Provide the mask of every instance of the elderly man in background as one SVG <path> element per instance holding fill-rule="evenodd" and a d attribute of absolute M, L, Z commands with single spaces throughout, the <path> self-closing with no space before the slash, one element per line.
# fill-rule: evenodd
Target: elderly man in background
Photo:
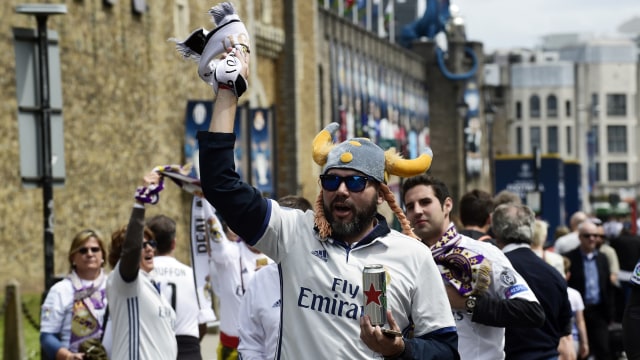
<path fill-rule="evenodd" d="M 532 251 L 531 246 L 535 221 L 535 213 L 526 205 L 510 203 L 498 206 L 492 214 L 492 226 L 498 245 L 506 255 L 518 273 L 523 276 L 544 308 L 546 319 L 542 327 L 534 329 L 525 329 L 513 327 L 506 327 L 505 344 L 505 350 L 508 359 L 551 359 L 560 355 L 558 348 L 561 338 L 571 334 L 571 321 L 572 313 L 567 291 L 567 284 L 563 276 L 554 268 L 548 264 Z M 571 342 L 563 342 L 560 351 L 573 351 Z"/>

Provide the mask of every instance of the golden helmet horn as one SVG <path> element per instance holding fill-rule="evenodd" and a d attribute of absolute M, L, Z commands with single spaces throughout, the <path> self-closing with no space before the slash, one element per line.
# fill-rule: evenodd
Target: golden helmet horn
<path fill-rule="evenodd" d="M 421 174 L 427 171 L 431 165 L 433 157 L 433 153 L 431 149 L 427 148 L 424 153 L 417 158 L 413 159 L 404 159 L 398 154 L 394 148 L 391 148 L 385 152 L 385 158 L 386 164 L 385 168 L 388 174 L 395 175 L 402 177 L 409 177 Z"/>
<path fill-rule="evenodd" d="M 326 126 L 321 132 L 317 134 L 313 141 L 312 146 L 312 155 L 313 159 L 318 165 L 323 166 L 326 164 L 328 155 L 331 150 L 335 145 L 332 138 L 333 133 L 339 129 L 339 124 L 334 122 Z"/>

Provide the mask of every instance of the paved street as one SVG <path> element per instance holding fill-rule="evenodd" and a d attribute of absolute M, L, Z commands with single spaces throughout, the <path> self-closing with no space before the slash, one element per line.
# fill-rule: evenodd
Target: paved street
<path fill-rule="evenodd" d="M 210 329 L 208 333 L 205 336 L 201 343 L 201 352 L 203 360 L 217 360 L 216 350 L 218 345 L 219 339 L 219 332 L 217 332 L 217 329 Z"/>

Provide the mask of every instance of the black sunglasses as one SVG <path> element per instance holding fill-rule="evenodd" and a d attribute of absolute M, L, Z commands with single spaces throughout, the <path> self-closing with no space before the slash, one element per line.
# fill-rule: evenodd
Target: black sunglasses
<path fill-rule="evenodd" d="M 93 247 L 83 247 L 79 249 L 78 250 L 79 253 L 83 255 L 87 255 L 90 250 L 93 254 L 101 252 L 101 248 L 97 246 Z"/>
<path fill-rule="evenodd" d="M 584 233 L 579 235 L 581 236 L 579 237 L 587 238 L 592 237 L 596 237 L 600 238 L 604 237 L 604 235 L 592 233 Z"/>
<path fill-rule="evenodd" d="M 325 175 L 320 175 L 320 182 L 323 189 L 329 191 L 335 191 L 339 188 L 341 183 L 344 182 L 347 188 L 351 192 L 362 192 L 366 187 L 369 177 L 365 176 L 354 175 L 350 176 L 342 177 L 337 175 L 327 174 Z"/>
<path fill-rule="evenodd" d="M 147 241 L 143 241 L 142 246 L 143 249 L 146 248 L 147 245 L 155 249 L 156 247 L 157 249 L 157 243 L 154 239 Z"/>

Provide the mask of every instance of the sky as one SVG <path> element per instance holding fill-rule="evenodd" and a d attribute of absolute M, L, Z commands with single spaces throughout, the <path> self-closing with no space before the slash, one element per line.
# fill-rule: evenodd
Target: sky
<path fill-rule="evenodd" d="M 458 5 L 461 16 L 465 19 L 467 40 L 484 42 L 485 52 L 492 52 L 496 50 L 521 47 L 528 48 L 533 48 L 541 43 L 541 36 L 557 33 L 580 33 L 600 37 L 629 37 L 629 34 L 621 34 L 617 30 L 621 24 L 635 17 L 640 18 L 640 0 L 481 0 L 451 0 L 452 4 Z"/>

